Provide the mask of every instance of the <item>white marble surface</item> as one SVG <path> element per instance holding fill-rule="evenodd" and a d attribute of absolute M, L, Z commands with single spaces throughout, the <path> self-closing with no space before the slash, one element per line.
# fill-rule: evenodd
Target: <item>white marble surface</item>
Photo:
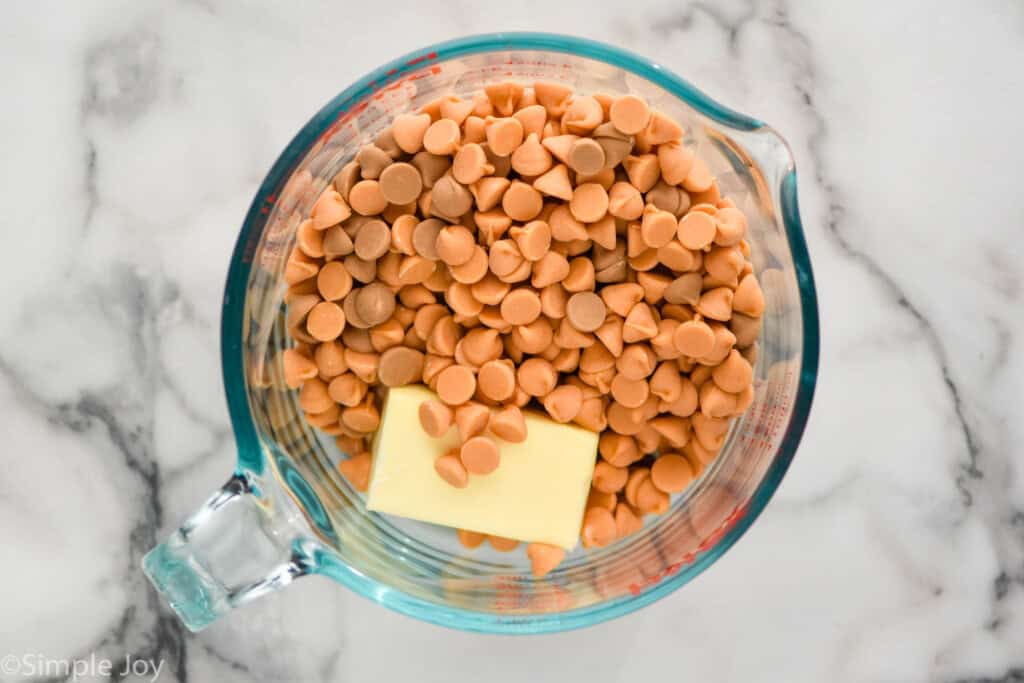
<path fill-rule="evenodd" d="M 293 5 L 268 2 L 99 0 L 79 3 L 10 3 L 2 25 L 0 316 L 0 655 L 163 659 L 161 681 L 456 681 L 782 680 L 787 681 L 1024 681 L 1024 358 L 1024 194 L 1019 176 L 1024 75 L 1024 5 L 1014 2 L 945 3 L 915 2 L 513 2 L 500 6 L 463 0 Z M 218 367 L 218 310 L 229 250 L 258 182 L 292 134 L 327 99 L 362 73 L 411 47 L 467 33 L 513 29 L 562 30 L 618 44 L 658 59 L 724 102 L 769 121 L 791 141 L 798 161 L 802 207 L 822 305 L 822 370 L 811 421 L 791 472 L 758 524 L 711 571 L 668 599 L 613 623 L 557 636 L 510 638 L 461 634 L 400 617 L 315 577 L 233 614 L 200 635 L 190 635 L 162 608 L 138 570 L 139 558 L 228 476 L 234 457 Z"/>

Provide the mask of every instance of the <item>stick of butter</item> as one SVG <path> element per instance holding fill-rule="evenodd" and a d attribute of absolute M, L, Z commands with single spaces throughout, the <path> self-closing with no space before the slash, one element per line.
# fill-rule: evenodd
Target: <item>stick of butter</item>
<path fill-rule="evenodd" d="M 455 426 L 438 440 L 427 435 L 419 424 L 418 409 L 422 402 L 438 397 L 426 387 L 417 385 L 390 388 L 374 443 L 373 467 L 367 500 L 368 510 L 529 542 L 544 542 L 570 550 L 576 545 L 596 459 L 598 435 L 574 425 L 560 424 L 531 411 L 524 411 L 528 438 L 519 444 L 497 440 L 502 455 L 499 468 L 486 476 L 471 475 L 468 486 L 459 490 L 445 482 L 434 469 L 434 459 L 459 443 Z"/>

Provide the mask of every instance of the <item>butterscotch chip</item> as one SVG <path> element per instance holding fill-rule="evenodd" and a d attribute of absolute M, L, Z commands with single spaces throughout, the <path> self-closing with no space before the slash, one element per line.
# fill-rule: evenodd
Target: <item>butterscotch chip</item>
<path fill-rule="evenodd" d="M 341 256 L 345 256 L 353 252 L 354 246 L 350 237 L 341 226 L 333 226 L 324 233 L 323 246 L 324 256 L 330 258 L 335 258 Z"/>
<path fill-rule="evenodd" d="M 650 119 L 650 111 L 648 105 L 642 98 L 630 94 L 617 98 L 610 107 L 609 116 L 612 124 L 623 133 L 633 135 L 643 131 L 647 126 Z"/>
<path fill-rule="evenodd" d="M 642 239 L 648 247 L 657 248 L 667 245 L 676 235 L 678 224 L 673 214 L 649 205 L 644 211 L 640 230 Z"/>
<path fill-rule="evenodd" d="M 511 163 L 510 156 L 503 156 L 499 155 L 492 149 L 488 143 L 485 142 L 480 144 L 487 156 L 488 162 L 494 169 L 491 175 L 497 178 L 506 179 L 511 171 Z"/>
<path fill-rule="evenodd" d="M 608 194 L 602 186 L 596 183 L 586 183 L 576 187 L 569 205 L 571 213 L 576 219 L 585 223 L 590 223 L 598 221 L 606 214 L 609 204 Z"/>
<path fill-rule="evenodd" d="M 474 247 L 473 254 L 467 262 L 461 265 L 449 267 L 449 271 L 453 279 L 464 284 L 472 284 L 480 281 L 487 274 L 488 266 L 488 257 L 487 253 L 480 245 Z"/>
<path fill-rule="evenodd" d="M 469 368 L 458 365 L 452 365 L 438 373 L 436 390 L 441 400 L 450 405 L 461 405 L 472 397 L 476 389 L 476 379 L 473 373 Z"/>
<path fill-rule="evenodd" d="M 689 273 L 681 276 L 672 281 L 665 290 L 663 294 L 666 301 L 673 304 L 687 304 L 693 306 L 699 301 L 702 287 L 702 277 L 697 273 Z"/>
<path fill-rule="evenodd" d="M 547 252 L 551 245 L 552 233 L 549 223 L 539 220 L 528 222 L 525 226 L 512 228 L 509 234 L 516 243 L 523 258 L 529 261 L 537 261 Z"/>
<path fill-rule="evenodd" d="M 589 347 L 595 343 L 595 339 L 593 335 L 579 330 L 572 325 L 567 318 L 559 321 L 554 339 L 555 344 L 561 348 L 572 349 L 581 349 Z"/>
<path fill-rule="evenodd" d="M 452 449 L 447 452 L 436 459 L 434 465 L 435 470 L 441 478 L 451 485 L 456 488 L 463 488 L 468 485 L 469 475 L 467 469 L 461 460 L 457 449 Z"/>
<path fill-rule="evenodd" d="M 579 138 L 574 141 L 569 149 L 567 157 L 568 161 L 568 166 L 578 173 L 586 175 L 592 175 L 597 173 L 605 167 L 605 155 L 604 150 L 600 144 L 591 138 Z"/>
<path fill-rule="evenodd" d="M 642 154 L 640 155 L 630 155 L 622 162 L 622 166 L 626 172 L 630 182 L 639 192 L 646 192 L 655 186 L 659 178 L 660 170 L 657 158 L 654 154 Z"/>
<path fill-rule="evenodd" d="M 630 379 L 642 379 L 647 377 L 656 369 L 657 359 L 648 345 L 639 343 L 626 346 L 616 360 L 616 370 Z"/>
<path fill-rule="evenodd" d="M 537 292 L 529 288 L 519 288 L 511 291 L 504 298 L 500 306 L 502 317 L 512 325 L 526 325 L 534 321 L 541 312 L 540 298 Z"/>
<path fill-rule="evenodd" d="M 366 261 L 372 261 L 384 255 L 390 247 L 391 237 L 389 228 L 383 221 L 375 219 L 366 222 L 361 226 L 356 236 L 354 246 L 356 256 Z"/>
<path fill-rule="evenodd" d="M 565 384 L 554 389 L 543 398 L 543 404 L 549 416 L 557 422 L 564 423 L 572 421 L 581 410 L 583 401 L 582 392 L 577 386 Z"/>
<path fill-rule="evenodd" d="M 389 387 L 399 386 L 416 382 L 422 377 L 424 354 L 419 351 L 402 346 L 395 346 L 381 353 L 378 376 L 382 384 Z"/>
<path fill-rule="evenodd" d="M 499 333 L 495 330 L 478 327 L 469 331 L 462 340 L 466 360 L 473 365 L 479 366 L 491 360 L 499 358 L 502 352 L 502 343 Z"/>
<path fill-rule="evenodd" d="M 457 529 L 457 536 L 460 544 L 469 549 L 474 549 L 480 546 L 487 538 L 485 534 L 462 529 Z"/>
<path fill-rule="evenodd" d="M 387 200 L 381 192 L 379 182 L 375 180 L 361 180 L 352 187 L 349 194 L 349 203 L 352 209 L 362 216 L 371 216 L 381 213 L 388 205 Z"/>
<path fill-rule="evenodd" d="M 357 296 L 351 292 L 343 299 L 342 306 L 346 320 L 346 324 L 355 328 L 361 329 L 365 329 L 371 326 L 362 319 L 357 310 L 356 305 Z"/>
<path fill-rule="evenodd" d="M 521 100 L 520 107 L 513 115 L 523 125 L 524 133 L 527 137 L 532 134 L 539 138 L 543 136 L 543 130 L 547 120 L 547 113 L 544 107 L 538 104 L 526 104 Z"/>
<path fill-rule="evenodd" d="M 471 185 L 495 170 L 488 162 L 486 152 L 479 144 L 471 143 L 461 147 L 453 160 L 452 169 L 453 175 L 458 182 L 464 185 Z"/>
<path fill-rule="evenodd" d="M 551 229 L 553 239 L 562 242 L 568 242 L 587 239 L 588 235 L 584 223 L 577 219 L 567 205 L 559 205 L 552 210 L 548 219 Z"/>
<path fill-rule="evenodd" d="M 578 364 L 581 353 L 579 348 L 571 348 L 569 349 L 561 349 L 556 357 L 551 360 L 553 367 L 558 371 L 562 373 L 574 373 L 578 368 Z M 577 419 L 574 416 L 573 420 Z M 580 409 L 582 410 L 582 404 Z"/>
<path fill-rule="evenodd" d="M 575 135 L 557 135 L 555 136 L 545 137 L 542 141 L 542 145 L 552 153 L 552 155 L 562 163 L 567 165 L 569 160 L 569 153 L 573 144 L 580 138 Z"/>
<path fill-rule="evenodd" d="M 306 380 L 316 377 L 318 373 L 318 367 L 312 360 L 295 349 L 288 349 L 283 352 L 282 357 L 285 381 L 290 388 L 297 388 Z"/>
<path fill-rule="evenodd" d="M 617 239 L 615 218 L 609 213 L 598 221 L 587 225 L 586 230 L 587 239 L 591 241 L 595 244 L 607 249 L 614 248 Z M 589 244 L 585 245 L 589 248 Z"/>
<path fill-rule="evenodd" d="M 336 191 L 329 189 L 320 195 L 309 213 L 313 228 L 317 230 L 324 230 L 345 220 L 351 215 L 349 203 Z"/>
<path fill-rule="evenodd" d="M 684 212 L 679 211 L 681 198 L 680 189 L 666 183 L 664 179 L 661 179 L 646 193 L 645 198 L 648 203 L 678 216 Z"/>
<path fill-rule="evenodd" d="M 371 384 L 377 382 L 377 370 L 379 366 L 379 354 L 373 353 L 366 353 L 357 351 L 352 348 L 346 348 L 345 353 L 345 361 L 353 373 L 365 382 Z"/>
<path fill-rule="evenodd" d="M 474 436 L 464 442 L 460 450 L 460 458 L 463 464 L 470 473 L 476 475 L 487 475 L 494 471 L 500 463 L 500 452 L 496 443 L 491 439 L 485 436 Z"/>
<path fill-rule="evenodd" d="M 317 289 L 323 299 L 327 301 L 336 301 L 345 297 L 352 288 L 352 278 L 341 262 L 333 261 L 323 266 L 317 276 Z"/>
<path fill-rule="evenodd" d="M 632 437 L 612 432 L 605 431 L 599 438 L 599 453 L 604 460 L 616 467 L 626 467 L 642 457 L 636 442 Z"/>
<path fill-rule="evenodd" d="M 716 226 L 715 219 L 704 212 L 692 211 L 685 215 L 679 221 L 677 234 L 682 245 L 688 249 L 702 249 L 712 243 L 716 233 Z"/>
<path fill-rule="evenodd" d="M 412 255 L 416 253 L 412 243 L 412 234 L 415 227 L 419 221 L 413 214 L 404 214 L 397 217 L 392 223 L 391 230 L 391 251 L 401 255 Z"/>
<path fill-rule="evenodd" d="M 628 182 L 615 182 L 609 191 L 609 200 L 608 211 L 612 216 L 626 220 L 634 220 L 640 218 L 644 212 L 644 200 L 639 190 Z"/>
<path fill-rule="evenodd" d="M 425 132 L 423 139 L 423 145 L 427 152 L 437 155 L 449 155 L 454 154 L 461 139 L 461 131 L 458 123 L 450 119 L 440 119 L 432 123 Z"/>
<path fill-rule="evenodd" d="M 691 171 L 695 158 L 693 152 L 677 141 L 672 141 L 658 146 L 657 154 L 662 178 L 668 185 L 678 185 L 683 182 Z"/>
<path fill-rule="evenodd" d="M 594 129 L 603 122 L 604 112 L 598 100 L 591 96 L 578 96 L 571 100 L 562 118 L 562 126 L 566 133 L 579 135 L 588 133 Z"/>
<path fill-rule="evenodd" d="M 629 504 L 625 503 L 618 503 L 614 510 L 614 515 L 617 533 L 617 538 L 623 538 L 640 531 L 643 527 L 642 521 L 633 510 Z"/>
<path fill-rule="evenodd" d="M 436 272 L 434 262 L 419 255 L 413 255 L 402 258 L 399 264 L 398 273 L 398 284 L 401 286 L 407 286 L 427 282 L 430 277 Z"/>
<path fill-rule="evenodd" d="M 491 360 L 481 365 L 478 374 L 478 383 L 480 391 L 487 397 L 495 401 L 504 401 L 511 396 L 515 388 L 515 369 L 510 360 Z"/>
<path fill-rule="evenodd" d="M 501 281 L 497 276 L 492 273 L 487 273 L 482 279 L 470 285 L 469 290 L 472 296 L 480 303 L 489 306 L 495 306 L 499 304 L 510 289 L 510 285 Z"/>
<path fill-rule="evenodd" d="M 380 324 L 390 318 L 395 309 L 395 294 L 385 285 L 375 282 L 369 284 L 354 294 L 355 298 L 355 309 L 358 314 L 359 319 L 369 327 Z"/>
<path fill-rule="evenodd" d="M 619 492 L 625 487 L 629 472 L 625 467 L 617 467 L 606 461 L 600 461 L 595 466 L 592 481 L 593 488 L 600 492 L 612 494 Z"/>
<path fill-rule="evenodd" d="M 579 292 L 591 290 L 595 287 L 595 271 L 593 263 L 589 258 L 580 257 L 572 260 L 569 264 L 569 271 L 563 279 L 561 284 L 568 292 Z"/>
<path fill-rule="evenodd" d="M 362 146 L 356 156 L 356 161 L 359 165 L 362 177 L 368 179 L 378 179 L 382 171 L 393 163 L 393 159 L 385 151 L 373 144 Z"/>
<path fill-rule="evenodd" d="M 478 315 L 483 308 L 483 304 L 474 297 L 469 285 L 457 282 L 453 282 L 446 291 L 445 296 L 445 300 L 448 305 L 456 314 L 468 317 Z"/>
<path fill-rule="evenodd" d="M 464 100 L 454 95 L 449 95 L 442 98 L 440 102 L 439 113 L 442 118 L 453 120 L 457 125 L 462 125 L 473 110 L 475 106 L 474 102 L 470 100 Z"/>
<path fill-rule="evenodd" d="M 549 151 L 541 145 L 538 134 L 530 133 L 526 139 L 511 155 L 510 162 L 511 168 L 522 176 L 531 177 L 541 176 L 552 167 L 552 157 Z"/>
<path fill-rule="evenodd" d="M 653 338 L 659 331 L 650 306 L 643 301 L 634 305 L 625 319 L 623 326 L 623 339 L 627 344 Z"/>
<path fill-rule="evenodd" d="M 345 164 L 342 169 L 332 180 L 332 184 L 339 194 L 347 201 L 351 188 L 360 178 L 360 171 L 358 163 L 354 160 Z"/>
<path fill-rule="evenodd" d="M 508 157 L 523 143 L 524 131 L 522 124 L 518 119 L 510 117 L 504 118 L 487 118 L 485 125 L 485 132 L 489 149 L 498 157 Z"/>
<path fill-rule="evenodd" d="M 557 164 L 533 181 L 533 187 L 545 195 L 564 200 L 571 200 L 573 188 L 569 177 L 568 170 L 565 164 Z"/>
<path fill-rule="evenodd" d="M 512 114 L 522 98 L 524 91 L 522 86 L 513 82 L 501 82 L 490 84 L 485 86 L 484 91 L 488 99 L 496 112 L 503 116 L 508 116 Z"/>
<path fill-rule="evenodd" d="M 320 258 L 324 256 L 323 244 L 324 232 L 316 230 L 311 219 L 307 219 L 301 223 L 296 233 L 296 245 L 299 250 L 307 256 L 313 259 Z"/>
<path fill-rule="evenodd" d="M 503 194 L 501 202 L 504 213 L 515 221 L 525 222 L 534 219 L 541 212 L 543 201 L 541 194 L 531 186 L 518 180 L 514 180 Z"/>
<path fill-rule="evenodd" d="M 759 335 L 761 326 L 761 321 L 760 317 L 752 317 L 735 311 L 736 298 L 734 294 L 734 314 L 729 323 L 729 329 L 734 334 L 736 346 L 742 349 L 750 346 L 755 343 Z"/>
<path fill-rule="evenodd" d="M 648 476 L 637 488 L 635 496 L 636 500 L 636 507 L 641 511 L 648 514 L 662 514 L 668 511 L 670 504 L 669 495 L 658 489 Z"/>
<path fill-rule="evenodd" d="M 581 537 L 584 547 L 602 547 L 610 544 L 615 540 L 617 531 L 614 519 L 610 511 L 602 507 L 592 507 L 587 509 L 584 515 Z"/>
<path fill-rule="evenodd" d="M 306 329 L 313 338 L 319 341 L 329 341 L 337 338 L 345 327 L 345 316 L 341 307 L 331 301 L 324 301 L 315 305 L 310 311 L 306 320 Z"/>
<path fill-rule="evenodd" d="M 361 353 L 371 353 L 375 351 L 372 344 L 368 330 L 364 329 L 358 329 L 352 326 L 346 326 L 341 338 L 343 346 L 347 349 L 357 351 Z"/>
<path fill-rule="evenodd" d="M 764 313 L 765 305 L 764 295 L 758 282 L 753 274 L 748 274 L 741 279 L 732 300 L 732 309 L 740 313 L 753 317 L 759 317 Z"/>
<path fill-rule="evenodd" d="M 432 197 L 431 212 L 436 215 L 451 219 L 457 219 L 466 213 L 472 208 L 473 198 L 469 190 L 464 186 L 460 184 L 450 175 L 446 175 L 436 181 L 432 190 L 431 199 Z"/>
<path fill-rule="evenodd" d="M 738 394 L 728 393 L 723 390 L 713 382 L 706 382 L 701 385 L 698 393 L 701 413 L 706 417 L 717 418 L 723 418 L 731 416 L 736 410 Z"/>
<path fill-rule="evenodd" d="M 614 356 L 619 357 L 623 352 L 622 328 L 623 324 L 623 318 L 612 315 L 607 317 L 604 323 L 593 333 Z"/>
<path fill-rule="evenodd" d="M 704 192 L 713 186 L 714 178 L 705 162 L 699 158 L 695 158 L 690 172 L 682 183 L 682 187 L 690 193 L 695 193 Z"/>
<path fill-rule="evenodd" d="M 334 404 L 327 410 L 320 413 L 306 413 L 305 416 L 307 423 L 314 427 L 318 428 L 325 431 L 330 430 L 338 426 L 337 425 L 341 410 L 340 406 Z"/>
<path fill-rule="evenodd" d="M 407 154 L 415 154 L 422 149 L 424 135 L 431 123 L 431 117 L 427 114 L 401 114 L 395 117 L 392 126 L 392 135 L 397 145 Z"/>
<path fill-rule="evenodd" d="M 747 388 L 752 383 L 752 366 L 737 350 L 733 349 L 724 361 L 712 370 L 712 380 L 724 391 L 735 394 Z"/>
<path fill-rule="evenodd" d="M 509 539 L 497 536 L 491 535 L 486 538 L 488 542 L 497 552 L 510 552 L 516 549 L 519 545 L 519 541 L 513 539 Z"/>
<path fill-rule="evenodd" d="M 435 241 L 435 250 L 441 260 L 451 266 L 457 266 L 465 264 L 473 256 L 475 244 L 473 234 L 465 227 L 460 224 L 443 228 L 438 234 Z"/>
<path fill-rule="evenodd" d="M 568 299 L 565 310 L 566 316 L 570 323 L 578 330 L 582 332 L 592 332 L 597 330 L 604 322 L 606 314 L 606 308 L 605 303 L 600 296 L 593 292 L 577 292 Z"/>
<path fill-rule="evenodd" d="M 331 341 L 318 344 L 313 352 L 313 358 L 316 362 L 316 369 L 322 379 L 326 381 L 334 378 L 348 370 L 348 365 L 345 361 L 345 349 L 336 341 Z"/>
<path fill-rule="evenodd" d="M 460 439 L 464 442 L 483 433 L 487 428 L 491 414 L 487 407 L 479 403 L 471 401 L 455 409 L 455 420 L 458 430 Z"/>
<path fill-rule="evenodd" d="M 338 463 L 338 470 L 344 477 L 357 491 L 365 492 L 368 487 L 372 461 L 370 453 L 366 452 L 362 452 Z"/>
<path fill-rule="evenodd" d="M 715 335 L 708 325 L 702 321 L 695 320 L 683 323 L 677 328 L 674 338 L 674 343 L 681 353 L 694 358 L 700 358 L 711 352 L 715 342 Z"/>
<path fill-rule="evenodd" d="M 727 287 L 716 287 L 716 288 L 703 292 L 696 306 L 697 311 L 707 318 L 720 321 L 728 321 L 732 314 L 733 290 Z"/>
<path fill-rule="evenodd" d="M 528 395 L 541 398 L 551 392 L 556 385 L 558 374 L 549 361 L 542 358 L 531 358 L 524 361 L 519 367 L 517 373 L 518 386 L 522 388 Z"/>
<path fill-rule="evenodd" d="M 415 154 L 411 161 L 412 165 L 415 166 L 420 173 L 424 187 L 428 189 L 432 188 L 436 180 L 442 177 L 451 166 L 451 159 L 446 156 L 435 155 L 425 151 L 420 151 Z"/>
<path fill-rule="evenodd" d="M 527 435 L 527 430 L 524 417 L 520 409 L 516 405 L 511 405 L 497 411 L 492 414 L 489 424 L 490 431 L 500 439 L 513 443 L 519 443 L 525 440 Z"/>
<path fill-rule="evenodd" d="M 387 166 L 381 173 L 379 178 L 380 190 L 385 199 L 392 204 L 405 205 L 415 201 L 423 189 L 422 177 L 416 167 L 409 163 L 399 162 Z"/>
<path fill-rule="evenodd" d="M 417 224 L 413 230 L 412 235 L 412 245 L 418 255 L 434 262 L 440 258 L 436 248 L 437 237 L 445 225 L 441 220 L 434 218 L 429 218 Z"/>
<path fill-rule="evenodd" d="M 564 559 L 565 553 L 564 549 L 553 545 L 535 542 L 528 544 L 526 552 L 531 564 L 531 574 L 536 578 L 541 578 L 547 575 Z"/>
<path fill-rule="evenodd" d="M 461 335 L 461 330 L 452 315 L 447 315 L 447 313 L 435 323 L 426 341 L 428 352 L 439 355 L 450 356 L 454 354 L 455 347 Z"/>
<path fill-rule="evenodd" d="M 683 129 L 675 120 L 661 112 L 657 111 L 652 111 L 650 120 L 644 132 L 644 136 L 649 144 L 659 146 L 679 140 L 683 134 Z"/>
<path fill-rule="evenodd" d="M 617 374 L 611 383 L 611 394 L 615 401 L 628 408 L 637 408 L 641 406 L 646 402 L 649 395 L 649 385 L 644 379 L 631 379 L 622 374 Z"/>
<path fill-rule="evenodd" d="M 539 354 L 550 353 L 558 348 L 553 347 L 554 333 L 550 322 L 543 318 L 538 318 L 529 324 L 513 327 L 511 334 L 511 340 L 521 352 L 529 354 Z"/>

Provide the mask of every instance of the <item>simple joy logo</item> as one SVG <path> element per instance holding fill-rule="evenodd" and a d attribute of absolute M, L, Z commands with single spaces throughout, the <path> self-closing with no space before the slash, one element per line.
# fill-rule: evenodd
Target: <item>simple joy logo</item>
<path fill-rule="evenodd" d="M 48 657 L 40 653 L 27 653 L 19 655 L 12 653 L 0 658 L 0 673 L 6 676 L 59 678 L 73 681 L 103 677 L 107 678 L 115 676 L 120 680 L 130 676 L 154 682 L 158 680 L 165 667 L 165 660 L 143 659 L 127 655 L 122 659 L 109 659 L 92 654 L 88 657 L 68 659 Z"/>

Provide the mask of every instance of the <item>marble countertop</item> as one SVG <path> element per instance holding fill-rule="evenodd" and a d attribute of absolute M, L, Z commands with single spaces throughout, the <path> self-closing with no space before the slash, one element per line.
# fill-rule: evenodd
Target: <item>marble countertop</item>
<path fill-rule="evenodd" d="M 607 4 L 574 0 L 486 4 L 457 0 L 356 4 L 205 0 L 164 3 L 102 0 L 85 3 L 18 3 L 6 8 L 0 48 L 3 64 L 0 260 L 0 547 L 0 657 L 163 661 L 159 681 L 453 681 L 617 681 L 674 678 L 714 681 L 1024 681 L 1024 322 L 1024 198 L 1018 175 L 1024 75 L 1024 5 L 1010 1 L 938 6 L 928 2 L 639 2 Z M 332 95 L 372 67 L 420 44 L 493 30 L 560 30 L 614 43 L 659 60 L 723 102 L 770 122 L 792 143 L 798 163 L 803 216 L 819 289 L 823 335 L 820 379 L 810 423 L 791 471 L 759 522 L 713 569 L 679 592 L 626 618 L 581 631 L 526 639 L 452 632 L 395 614 L 315 577 L 239 610 L 199 635 L 190 634 L 164 609 L 138 569 L 139 559 L 227 478 L 234 458 L 219 369 L 219 307 L 228 257 L 244 212 L 268 167 L 299 126 Z M 30 673 L 21 665 L 0 673 L 8 681 Z"/>

